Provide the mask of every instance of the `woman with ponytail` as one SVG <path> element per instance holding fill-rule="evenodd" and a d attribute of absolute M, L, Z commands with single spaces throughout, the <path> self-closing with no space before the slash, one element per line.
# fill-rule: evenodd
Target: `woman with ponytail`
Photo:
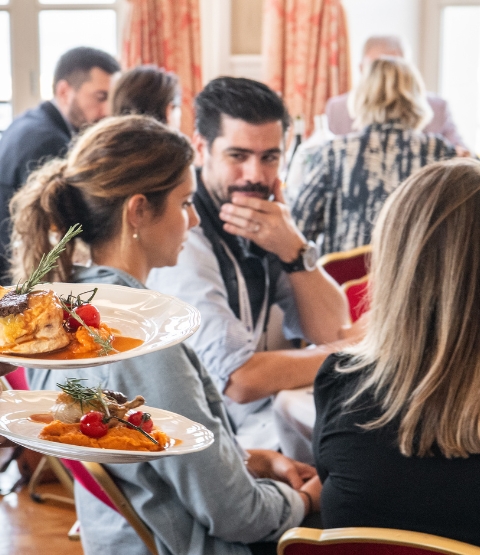
<path fill-rule="evenodd" d="M 179 345 L 124 361 L 88 369 L 61 371 L 28 370 L 30 389 L 53 389 L 67 377 L 84 378 L 87 385 L 121 391 L 129 397 L 143 395 L 149 405 L 176 412 L 203 424 L 215 434 L 214 444 L 204 451 L 187 456 L 162 458 L 148 463 L 108 465 L 109 471 L 155 536 L 158 552 L 183 555 L 234 554 L 269 553 L 274 541 L 287 529 L 300 523 L 305 515 L 317 507 L 310 499 L 318 498 L 319 484 L 313 469 L 273 452 L 258 450 L 248 456 L 236 447 L 221 399 L 205 369 L 187 346 Z M 75 248 L 74 243 L 61 255 L 58 267 L 46 278 L 81 283 L 106 283 L 142 288 L 152 267 L 174 266 L 189 228 L 199 223 L 192 201 L 195 188 L 192 147 L 185 137 L 151 118 L 134 115 L 104 119 L 81 135 L 64 160 L 54 160 L 33 174 L 12 200 L 13 238 L 13 279 L 23 279 L 51 247 L 52 235 L 63 234 L 73 224 L 80 223 L 83 229 L 82 240 L 89 247 L 91 263 L 88 267 L 74 264 Z M 120 515 L 100 502 L 77 484 L 75 495 L 85 555 L 146 555 L 145 546 Z"/>

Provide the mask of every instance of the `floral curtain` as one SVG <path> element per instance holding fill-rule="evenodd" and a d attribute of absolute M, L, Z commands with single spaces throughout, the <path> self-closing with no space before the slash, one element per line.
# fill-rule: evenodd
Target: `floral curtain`
<path fill-rule="evenodd" d="M 193 132 L 194 123 L 193 98 L 202 89 L 201 70 L 201 49 L 199 7 L 199 0 L 130 0 L 130 10 L 126 27 L 122 55 L 122 66 L 127 69 L 143 64 L 154 64 L 176 73 L 179 77 L 182 89 L 182 131 L 190 136 Z"/>
<path fill-rule="evenodd" d="M 348 33 L 345 11 L 340 0 L 265 0 L 263 32 L 263 52 L 265 63 L 264 77 L 267 84 L 282 95 L 292 117 L 303 116 L 306 124 L 306 134 L 309 135 L 313 129 L 313 116 L 324 112 L 326 102 L 330 97 L 347 92 L 350 88 L 350 63 Z"/>

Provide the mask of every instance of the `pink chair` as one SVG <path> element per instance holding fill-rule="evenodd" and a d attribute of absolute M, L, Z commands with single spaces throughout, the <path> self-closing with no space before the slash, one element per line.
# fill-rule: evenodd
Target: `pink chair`
<path fill-rule="evenodd" d="M 294 528 L 284 533 L 279 542 L 277 550 L 278 555 L 430 555 L 434 554 L 453 555 L 480 555 L 480 547 L 433 535 L 416 532 L 381 528 L 356 528 L 324 529 Z"/>
<path fill-rule="evenodd" d="M 13 390 L 29 390 L 28 383 L 26 378 L 25 367 L 17 367 L 16 370 L 4 376 L 5 379 L 9 385 Z"/>
<path fill-rule="evenodd" d="M 154 555 L 158 555 L 153 534 L 136 512 L 134 508 L 115 483 L 103 466 L 99 463 L 83 462 L 65 459 L 61 459 L 62 463 L 70 470 L 75 480 L 106 505 L 122 515 L 137 533 L 151 553 Z"/>

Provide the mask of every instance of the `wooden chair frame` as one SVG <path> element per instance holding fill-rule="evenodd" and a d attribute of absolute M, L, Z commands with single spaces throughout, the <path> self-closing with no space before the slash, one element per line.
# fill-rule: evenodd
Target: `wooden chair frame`
<path fill-rule="evenodd" d="M 480 547 L 438 536 L 418 532 L 381 528 L 358 527 L 331 529 L 316 529 L 299 527 L 291 529 L 284 533 L 279 541 L 277 549 L 278 555 L 284 555 L 286 547 L 292 544 L 318 545 L 354 543 L 373 543 L 420 548 L 426 550 L 447 555 L 480 555 Z"/>
<path fill-rule="evenodd" d="M 153 533 L 151 531 L 141 519 L 131 504 L 102 465 L 98 463 L 88 462 L 81 462 L 82 465 L 102 489 L 116 509 L 127 521 L 131 525 L 153 555 L 158 555 Z"/>

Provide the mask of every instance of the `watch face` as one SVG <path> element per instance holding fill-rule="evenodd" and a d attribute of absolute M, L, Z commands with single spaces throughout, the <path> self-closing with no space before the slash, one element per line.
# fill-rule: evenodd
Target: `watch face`
<path fill-rule="evenodd" d="M 309 242 L 304 251 L 303 256 L 304 266 L 307 271 L 314 271 L 318 257 L 317 247 L 313 242 Z"/>

